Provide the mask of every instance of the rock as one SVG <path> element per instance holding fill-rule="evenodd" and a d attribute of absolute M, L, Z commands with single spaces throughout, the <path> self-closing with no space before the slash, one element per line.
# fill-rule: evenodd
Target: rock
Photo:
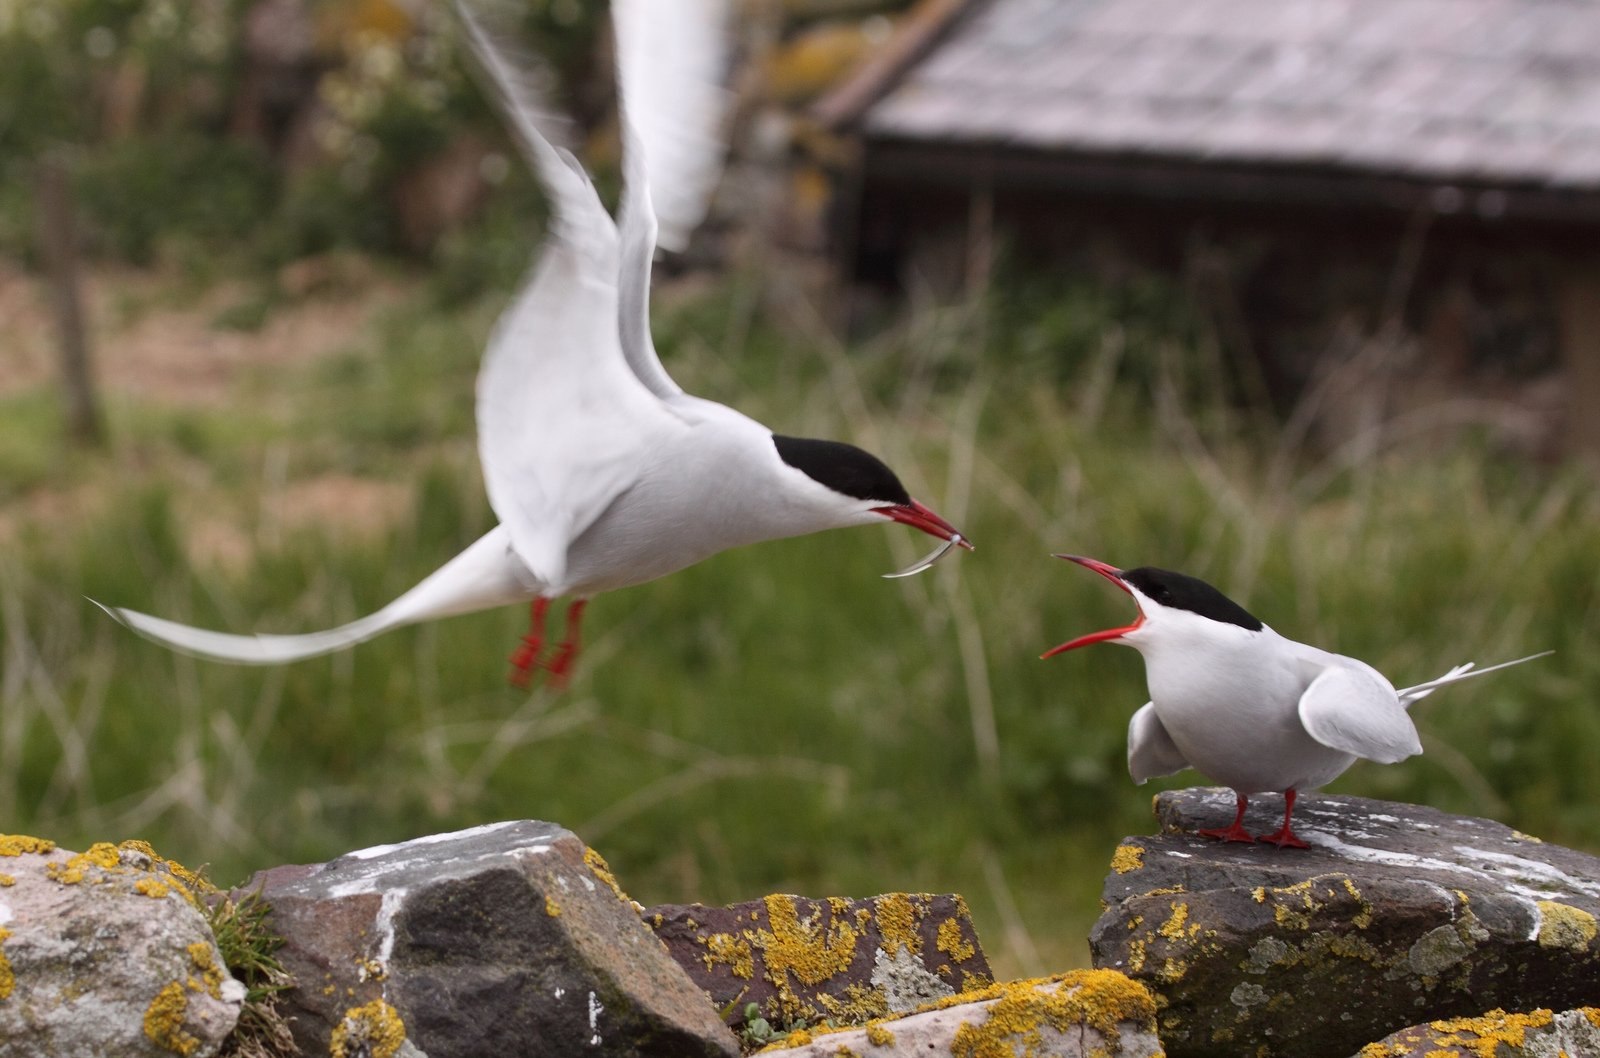
<path fill-rule="evenodd" d="M 1354 1058 L 1476 1058 L 1488 1052 L 1498 1058 L 1597 1058 L 1600 1054 L 1600 1009 L 1589 1007 L 1555 1014 L 1546 1009 L 1510 1014 L 1497 1009 L 1480 1016 L 1438 1021 L 1402 1030 L 1362 1049 Z"/>
<path fill-rule="evenodd" d="M 1564 1009 L 1600 1002 L 1600 858 L 1541 842 L 1492 821 L 1455 816 L 1429 808 L 1343 796 L 1303 795 L 1296 808 L 1297 832 L 1313 847 L 1303 850 L 1215 842 L 1195 836 L 1197 827 L 1227 824 L 1234 812 L 1234 795 L 1224 789 L 1193 789 L 1160 794 L 1155 801 L 1162 834 L 1125 840 L 1115 853 L 1103 893 L 1106 909 L 1089 938 L 1094 965 L 1124 970 L 1160 996 L 1162 1039 L 1173 1056 L 1237 1056 L 1265 1046 L 1270 1053 L 1343 1056 L 1386 1034 L 1421 1021 L 1477 1014 L 1488 1007 Z M 1281 819 L 1282 800 L 1264 796 L 1246 826 L 1266 830 Z"/>
<path fill-rule="evenodd" d="M 731 906 L 665 905 L 646 909 L 643 914 L 672 955 L 720 1010 L 733 1003 L 740 1023 L 747 1003 L 757 1003 L 763 1018 L 776 1027 L 828 1018 L 836 1024 L 862 1025 L 869 1019 L 911 1010 L 924 1003 L 990 984 L 993 979 L 963 898 L 955 895 L 888 894 L 866 899 L 811 899 L 782 894 Z"/>
<path fill-rule="evenodd" d="M 506 822 L 355 852 L 320 866 L 274 868 L 248 882 L 272 908 L 271 925 L 287 942 L 277 955 L 299 985 L 282 997 L 300 1048 L 310 1056 L 401 1058 L 411 1049 L 433 1058 L 596 1055 L 733 1056 L 738 1045 L 703 995 L 664 951 L 616 885 L 602 859 L 571 833 L 551 823 Z"/>
<path fill-rule="evenodd" d="M 1163 1054 L 1154 1027 L 1155 1001 L 1144 987 L 1115 971 L 1076 970 L 1052 978 L 997 985 L 940 1002 L 937 1008 L 840 1032 L 790 1033 L 790 1046 L 761 1053 L 788 1058 L 839 1058 L 842 1054 L 875 1058 L 920 1058 L 933 1054 L 1010 1058 L 1152 1058 Z"/>
<path fill-rule="evenodd" d="M 211 1058 L 238 1020 L 246 990 L 228 974 L 190 882 L 194 877 L 152 855 L 143 843 L 97 844 L 81 855 L 55 848 L 48 840 L 0 835 L 0 1058 L 78 1058 L 85 1055 L 115 1055 L 119 1058 Z"/>

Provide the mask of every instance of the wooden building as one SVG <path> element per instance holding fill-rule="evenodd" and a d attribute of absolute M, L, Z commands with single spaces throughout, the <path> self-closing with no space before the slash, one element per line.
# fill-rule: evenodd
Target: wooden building
<path fill-rule="evenodd" d="M 924 0 L 889 47 L 819 104 L 816 114 L 842 145 L 831 244 L 847 275 L 858 282 L 902 287 L 910 270 L 959 276 L 982 271 L 991 240 L 1001 239 L 1019 255 L 1065 267 L 1154 269 L 1216 287 L 1213 300 L 1235 318 L 1274 390 L 1288 401 L 1322 368 L 1340 326 L 1371 336 L 1399 325 L 1411 344 L 1404 378 L 1446 380 L 1458 390 L 1523 405 L 1548 427 L 1529 447 L 1599 453 L 1600 335 L 1600 5 L 1582 0 Z"/>

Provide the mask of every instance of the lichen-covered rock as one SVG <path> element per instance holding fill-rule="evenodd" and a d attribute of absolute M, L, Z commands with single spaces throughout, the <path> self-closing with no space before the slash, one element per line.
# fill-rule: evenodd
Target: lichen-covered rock
<path fill-rule="evenodd" d="M 1600 1009 L 1590 1007 L 1555 1013 L 1544 1008 L 1525 1013 L 1508 1013 L 1498 1009 L 1479 1016 L 1440 1020 L 1402 1030 L 1364 1048 L 1351 1058 L 1484 1058 L 1600 1058 Z"/>
<path fill-rule="evenodd" d="M 307 1054 L 351 1058 L 402 1058 L 419 1052 L 433 1058 L 599 1055 L 732 1056 L 738 1044 L 710 1004 L 646 928 L 598 855 L 568 831 L 552 824 L 526 821 L 501 823 L 348 854 L 324 865 L 266 870 L 248 883 L 272 907 L 271 926 L 287 943 L 277 954 L 299 985 L 282 997 L 299 1046 Z"/>
<path fill-rule="evenodd" d="M 1106 909 L 1089 938 L 1094 965 L 1122 970 L 1149 985 L 1161 1001 L 1160 1032 L 1170 1054 L 1180 1057 L 1265 1053 L 1343 1058 L 1367 1042 L 1423 1020 L 1474 1015 L 1488 1007 L 1564 1009 L 1600 1003 L 1600 858 L 1538 841 L 1499 824 L 1422 807 L 1343 796 L 1302 796 L 1296 808 L 1296 830 L 1312 847 L 1306 850 L 1219 843 L 1195 836 L 1198 827 L 1226 825 L 1235 810 L 1231 790 L 1195 789 L 1159 794 L 1155 807 L 1164 831 L 1155 837 L 1126 839 L 1114 856 L 1104 890 Z M 1248 828 L 1267 829 L 1282 812 L 1282 800 L 1263 796 L 1252 807 Z"/>
<path fill-rule="evenodd" d="M 791 1033 L 785 1046 L 760 1053 L 785 1058 L 924 1058 L 934 1055 L 998 1058 L 1153 1058 L 1163 1053 L 1155 1032 L 1155 1001 L 1143 986 L 1112 970 L 1076 970 L 1051 978 L 1007 983 L 951 997 L 921 1011 L 896 1018 L 873 1021 L 864 1027 L 839 1031 Z"/>
<path fill-rule="evenodd" d="M 193 876 L 153 855 L 143 843 L 99 844 L 80 854 L 58 849 L 48 840 L 0 835 L 0 1058 L 79 1058 L 86 1055 L 115 1055 L 119 1058 L 211 1058 L 238 1020 L 246 990 L 228 974 L 191 885 Z"/>
<path fill-rule="evenodd" d="M 865 899 L 830 898 L 825 901 L 781 894 L 721 908 L 703 905 L 662 905 L 644 910 L 644 918 L 674 957 L 719 1009 L 735 1003 L 735 1025 L 743 1021 L 746 1004 L 756 1003 L 764 1019 L 776 1026 L 829 1019 L 835 1024 L 859 1025 L 887 1014 L 906 1012 L 926 1003 L 992 983 L 992 976 L 964 901 L 960 896 L 892 893 Z"/>

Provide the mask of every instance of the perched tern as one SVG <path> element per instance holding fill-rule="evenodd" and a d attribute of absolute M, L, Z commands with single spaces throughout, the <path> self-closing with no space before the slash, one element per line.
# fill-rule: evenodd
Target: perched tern
<path fill-rule="evenodd" d="M 655 0 L 614 2 L 625 162 L 619 224 L 612 219 L 577 159 L 551 142 L 562 125 L 542 101 L 529 68 L 462 3 L 456 4 L 470 43 L 551 203 L 551 223 L 533 273 L 496 325 L 476 384 L 480 459 L 497 526 L 412 589 L 377 612 L 335 629 L 296 635 L 236 635 L 201 629 L 121 608 L 101 607 L 131 629 L 168 647 L 205 658 L 244 664 L 281 663 L 337 651 L 402 625 L 531 600 L 532 628 L 512 658 L 515 682 L 525 683 L 536 666 L 564 682 L 576 657 L 583 606 L 597 593 L 642 584 L 733 547 L 836 528 L 898 521 L 946 542 L 938 553 L 893 576 L 921 571 L 952 546 L 973 547 L 950 523 L 912 497 L 886 463 L 852 444 L 782 435 L 726 406 L 684 393 L 660 364 L 648 327 L 648 286 L 659 230 L 678 246 L 703 212 L 721 153 L 714 132 L 723 104 L 717 80 L 724 0 L 665 4 Z M 544 658 L 544 623 L 552 599 L 570 598 L 565 638 Z M 650 192 L 657 183 L 668 187 L 668 212 L 659 220 Z"/>
<path fill-rule="evenodd" d="M 1226 841 L 1256 841 L 1241 825 L 1250 793 L 1282 790 L 1286 800 L 1282 828 L 1258 839 L 1280 846 L 1307 847 L 1291 830 L 1290 822 L 1297 791 L 1320 789 L 1360 758 L 1391 764 L 1423 751 L 1407 707 L 1444 685 L 1547 655 L 1549 651 L 1482 669 L 1466 662 L 1434 680 L 1400 690 L 1369 664 L 1282 637 L 1207 582 L 1182 574 L 1149 567 L 1124 571 L 1089 557 L 1057 555 L 1094 571 L 1133 597 L 1139 612 L 1132 624 L 1083 635 L 1045 652 L 1044 658 L 1102 641 L 1132 645 L 1143 656 L 1151 701 L 1135 712 L 1129 724 L 1128 770 L 1137 784 L 1191 767 L 1237 793 L 1237 816 L 1229 827 L 1199 831 L 1200 835 Z"/>

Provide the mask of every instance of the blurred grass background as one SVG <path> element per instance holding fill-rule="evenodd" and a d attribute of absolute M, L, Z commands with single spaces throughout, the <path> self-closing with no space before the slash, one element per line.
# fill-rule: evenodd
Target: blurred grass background
<path fill-rule="evenodd" d="M 470 393 L 482 343 L 536 245 L 541 209 L 526 178 L 510 172 L 471 222 L 420 251 L 395 245 L 383 182 L 439 128 L 485 118 L 470 91 L 418 96 L 408 78 L 351 126 L 377 146 L 287 178 L 198 108 L 81 150 L 75 170 L 97 294 L 99 358 L 114 377 L 120 342 L 165 312 L 199 316 L 206 341 L 162 377 L 207 386 L 198 395 L 169 392 L 133 365 L 107 393 L 110 447 L 83 452 L 63 444 L 57 396 L 47 377 L 0 373 L 0 829 L 39 833 L 70 847 L 134 836 L 228 884 L 258 868 L 505 818 L 550 818 L 601 849 L 637 900 L 726 902 L 782 890 L 821 896 L 907 890 L 964 892 L 999 971 L 1011 975 L 1080 965 L 1111 848 L 1122 834 L 1150 829 L 1148 794 L 1125 776 L 1125 726 L 1145 697 L 1138 655 L 1109 647 L 1042 663 L 1037 654 L 1065 638 L 1128 619 L 1128 600 L 1050 551 L 1177 568 L 1211 580 L 1286 635 L 1367 659 L 1404 686 L 1471 658 L 1485 663 L 1550 648 L 1556 657 L 1438 694 L 1416 710 L 1427 754 L 1397 767 L 1356 766 L 1333 789 L 1491 816 L 1546 839 L 1600 850 L 1590 777 L 1599 734 L 1600 496 L 1591 473 L 1513 459 L 1447 414 L 1379 425 L 1328 451 L 1304 427 L 1319 394 L 1285 420 L 1244 402 L 1184 290 L 1153 281 L 1003 270 L 989 290 L 958 305 L 918 304 L 859 339 L 840 340 L 812 298 L 770 261 L 663 284 L 655 326 L 664 361 L 681 384 L 792 434 L 849 439 L 876 452 L 979 546 L 916 579 L 879 579 L 923 551 L 926 539 L 896 528 L 839 532 L 736 551 L 654 584 L 603 597 L 589 610 L 587 654 L 568 692 L 523 694 L 507 687 L 505 659 L 527 625 L 519 608 L 395 632 L 336 656 L 280 668 L 240 669 L 183 658 L 131 636 L 84 597 L 233 631 L 323 629 L 378 608 L 492 525 L 476 466 Z M 0 283 L 35 289 L 27 158 L 72 132 L 80 63 L 36 47 L 24 68 L 4 58 L 54 38 L 1 3 L 0 93 Z M 73 46 L 112 26 L 110 61 L 159 36 L 158 4 L 98 0 L 62 6 L 74 22 L 47 27 Z M 251 359 L 251 337 L 329 305 L 371 309 L 348 341 L 317 355 Z M 38 311 L 15 318 L 1 349 L 47 341 Z M 238 339 L 245 355 L 213 363 L 211 345 Z M 50 107 L 4 109 L 30 91 Z"/>

